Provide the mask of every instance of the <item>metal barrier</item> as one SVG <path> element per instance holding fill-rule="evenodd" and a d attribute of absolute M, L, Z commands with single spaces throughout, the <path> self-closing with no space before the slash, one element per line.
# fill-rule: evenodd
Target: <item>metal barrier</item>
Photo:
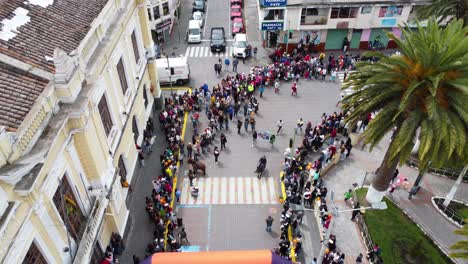
<path fill-rule="evenodd" d="M 461 172 L 461 170 L 452 169 L 448 168 L 437 168 L 429 167 L 427 171 L 436 175 L 440 175 L 448 177 L 449 179 L 456 180 L 459 176 Z M 419 168 L 419 162 L 415 157 L 411 156 L 410 157 L 406 163 L 410 166 Z M 463 178 L 462 181 L 468 183 L 468 173 L 466 173 Z"/>
<path fill-rule="evenodd" d="M 439 209 L 448 217 L 459 224 L 463 226 L 465 223 L 464 218 L 459 214 L 455 211 L 449 208 L 444 206 L 443 203 L 444 202 L 443 199 L 434 199 L 434 201 Z"/>

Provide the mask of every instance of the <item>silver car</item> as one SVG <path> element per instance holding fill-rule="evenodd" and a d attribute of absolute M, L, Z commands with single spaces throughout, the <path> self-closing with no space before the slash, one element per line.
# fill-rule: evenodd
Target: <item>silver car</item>
<path fill-rule="evenodd" d="M 192 20 L 194 20 L 198 21 L 201 28 L 204 26 L 205 15 L 204 13 L 200 11 L 197 11 L 193 13 Z"/>

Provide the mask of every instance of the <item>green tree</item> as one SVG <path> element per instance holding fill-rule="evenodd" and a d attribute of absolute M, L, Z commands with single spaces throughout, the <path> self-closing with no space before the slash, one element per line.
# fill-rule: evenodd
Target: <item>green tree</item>
<path fill-rule="evenodd" d="M 428 19 L 432 17 L 437 17 L 440 22 L 447 20 L 459 19 L 463 19 L 465 27 L 468 23 L 468 0 L 431 0 L 429 4 L 418 7 L 416 11 L 417 15 L 421 19 Z"/>
<path fill-rule="evenodd" d="M 421 170 L 425 170 L 431 160 L 431 166 L 438 167 L 453 158 L 461 161 L 466 164 L 468 152 L 466 135 L 468 131 L 468 41 L 466 37 L 468 30 L 459 19 L 450 23 L 442 29 L 432 18 L 425 29 L 418 24 L 418 31 L 412 31 L 408 27 L 402 28 L 402 40 L 389 33 L 388 37 L 394 39 L 401 50 L 401 55 L 388 56 L 378 52 L 367 52 L 364 56 L 373 56 L 379 59 L 377 63 L 363 62 L 357 63 L 357 71 L 351 74 L 342 89 L 351 88 L 354 92 L 343 99 L 343 109 L 350 112 L 347 121 L 351 128 L 360 120 L 364 120 L 369 113 L 376 113 L 375 117 L 369 124 L 364 134 L 364 143 L 370 145 L 370 150 L 380 142 L 384 135 L 396 128 L 394 135 L 367 195 L 367 200 L 372 203 L 379 202 L 388 187 L 397 164 L 406 162 L 418 138 L 420 142 L 417 152 Z"/>
<path fill-rule="evenodd" d="M 449 248 L 452 250 L 454 250 L 457 252 L 453 252 L 448 255 L 453 258 L 461 258 L 468 259 L 468 240 L 463 240 L 457 242 Z M 465 224 L 462 229 L 456 230 L 454 232 L 455 234 L 464 236 L 468 238 L 468 224 Z M 468 219 L 465 219 L 465 223 L 468 223 Z"/>

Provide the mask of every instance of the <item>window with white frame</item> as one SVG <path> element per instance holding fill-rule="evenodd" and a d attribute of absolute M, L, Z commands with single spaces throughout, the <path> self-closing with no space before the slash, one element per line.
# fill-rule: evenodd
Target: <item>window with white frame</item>
<path fill-rule="evenodd" d="M 371 6 L 363 6 L 361 9 L 361 14 L 370 14 L 372 11 L 373 7 Z"/>
<path fill-rule="evenodd" d="M 148 17 L 150 21 L 153 20 L 151 12 L 151 8 L 149 8 L 147 9 L 148 15 Z"/>
<path fill-rule="evenodd" d="M 123 91 L 123 95 L 125 96 L 126 92 L 128 89 L 128 84 L 125 72 L 125 70 L 123 62 L 123 58 L 121 57 L 116 67 L 122 91 Z"/>
<path fill-rule="evenodd" d="M 327 23 L 328 9 L 308 8 L 302 8 L 301 13 L 300 25 L 323 25 Z"/>
<path fill-rule="evenodd" d="M 169 15 L 169 7 L 168 2 L 166 2 L 162 4 L 163 14 L 164 16 Z"/>
<path fill-rule="evenodd" d="M 139 62 L 140 56 L 138 45 L 137 39 L 136 36 L 136 29 L 132 31 L 131 37 L 132 45 L 135 58 L 137 64 Z"/>
<path fill-rule="evenodd" d="M 113 126 L 113 124 L 111 116 L 106 98 L 106 97 L 104 94 L 101 98 L 101 99 L 98 104 L 98 109 L 104 128 L 104 130 L 106 134 L 106 136 L 109 136 Z"/>
<path fill-rule="evenodd" d="M 153 12 L 154 20 L 156 20 L 160 18 L 161 17 L 159 5 L 153 7 Z"/>

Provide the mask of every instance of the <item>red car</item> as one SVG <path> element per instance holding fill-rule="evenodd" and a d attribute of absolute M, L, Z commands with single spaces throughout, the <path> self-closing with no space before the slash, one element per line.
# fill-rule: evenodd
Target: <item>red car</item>
<path fill-rule="evenodd" d="M 230 17 L 231 15 L 231 20 L 235 18 L 241 18 L 242 16 L 242 10 L 241 6 L 237 5 L 233 6 L 231 6 Z"/>
<path fill-rule="evenodd" d="M 242 6 L 242 0 L 230 0 L 230 5 L 233 6 L 237 5 Z"/>
<path fill-rule="evenodd" d="M 242 18 L 235 18 L 233 19 L 232 30 L 232 34 L 233 38 L 237 33 L 245 33 L 245 29 L 244 25 L 243 20 Z"/>

